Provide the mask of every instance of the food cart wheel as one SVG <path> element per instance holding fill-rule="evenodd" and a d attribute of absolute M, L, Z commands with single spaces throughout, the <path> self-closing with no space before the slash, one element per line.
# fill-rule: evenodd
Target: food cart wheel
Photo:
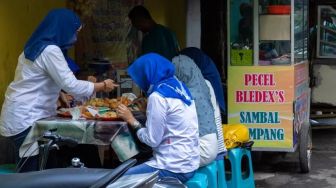
<path fill-rule="evenodd" d="M 311 127 L 309 122 L 305 122 L 307 123 L 303 123 L 302 127 L 300 131 L 299 148 L 299 156 L 300 168 L 302 173 L 307 173 L 310 171 L 311 165 L 312 146 L 312 134 Z"/>

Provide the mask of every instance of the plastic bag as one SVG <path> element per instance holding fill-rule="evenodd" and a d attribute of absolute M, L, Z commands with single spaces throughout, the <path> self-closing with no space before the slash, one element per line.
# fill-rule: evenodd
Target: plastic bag
<path fill-rule="evenodd" d="M 223 124 L 223 132 L 225 145 L 227 149 L 229 149 L 241 146 L 244 142 L 245 143 L 249 141 L 249 131 L 247 127 L 245 125 L 241 124 Z"/>

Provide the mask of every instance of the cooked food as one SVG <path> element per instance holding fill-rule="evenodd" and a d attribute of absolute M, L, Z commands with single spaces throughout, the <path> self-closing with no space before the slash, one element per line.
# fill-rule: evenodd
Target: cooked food
<path fill-rule="evenodd" d="M 117 98 L 110 99 L 106 98 L 94 98 L 89 100 L 86 104 L 87 105 L 98 107 L 108 107 L 112 109 L 116 109 L 119 104 L 123 104 L 127 106 L 133 102 L 126 97 L 119 97 Z"/>
<path fill-rule="evenodd" d="M 87 119 L 93 119 L 94 117 L 87 109 L 85 106 L 82 106 L 81 109 L 81 116 Z"/>
<path fill-rule="evenodd" d="M 117 113 L 113 111 L 110 111 L 105 113 L 101 115 L 100 116 L 100 117 L 107 118 L 117 118 L 118 117 Z"/>

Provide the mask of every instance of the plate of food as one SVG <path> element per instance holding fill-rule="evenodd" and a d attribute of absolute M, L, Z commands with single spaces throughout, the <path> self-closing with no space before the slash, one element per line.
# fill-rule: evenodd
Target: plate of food
<path fill-rule="evenodd" d="M 70 108 L 62 108 L 57 111 L 57 116 L 67 118 L 72 118 L 72 114 L 70 114 L 76 112 L 71 110 L 74 110 L 75 108 L 79 108 L 77 113 L 80 113 L 78 114 L 80 118 L 91 119 L 95 119 L 95 117 L 89 112 L 85 106 L 78 106 L 80 107 Z"/>
<path fill-rule="evenodd" d="M 110 111 L 103 113 L 96 117 L 97 120 L 106 121 L 123 121 L 123 119 L 119 117 L 118 116 L 116 112 L 114 111 Z"/>

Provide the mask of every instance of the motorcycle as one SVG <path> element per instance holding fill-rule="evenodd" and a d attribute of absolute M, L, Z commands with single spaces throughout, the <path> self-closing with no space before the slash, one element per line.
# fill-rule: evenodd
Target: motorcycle
<path fill-rule="evenodd" d="M 114 169 L 85 168 L 83 162 L 82 164 L 78 158 L 72 158 L 72 166 L 68 168 L 63 168 L 45 169 L 50 149 L 58 148 L 65 145 L 73 147 L 78 144 L 74 139 L 63 137 L 55 133 L 57 130 L 51 130 L 44 133 L 42 137 L 48 141 L 46 143 L 39 146 L 40 156 L 39 167 L 39 171 L 19 173 L 3 174 L 0 175 L 0 187 L 5 188 L 10 188 L 14 187 L 19 188 L 46 188 L 44 187 L 53 188 L 87 188 L 116 187 L 150 188 L 157 182 L 158 176 L 158 172 L 144 174 L 123 176 L 124 173 L 130 168 L 136 164 L 136 159 L 129 159 Z M 19 172 L 27 159 L 17 168 Z M 112 185 L 116 183 L 117 186 Z"/>

